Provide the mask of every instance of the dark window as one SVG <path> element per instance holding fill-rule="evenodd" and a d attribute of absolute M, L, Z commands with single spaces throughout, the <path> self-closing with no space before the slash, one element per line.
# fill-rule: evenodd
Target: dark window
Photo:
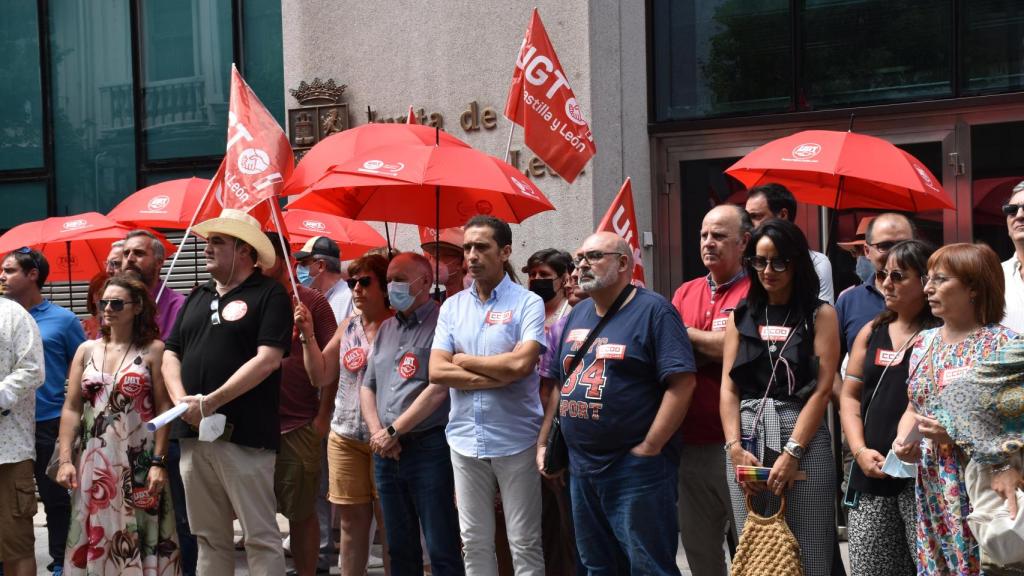
<path fill-rule="evenodd" d="M 44 168 L 43 139 L 42 96 L 37 8 L 35 0 L 7 0 L 4 4 L 0 27 L 0 74 L 5 86 L 0 92 L 0 170 Z"/>
<path fill-rule="evenodd" d="M 962 39 L 962 91 L 972 94 L 1017 91 L 1024 87 L 1024 4 L 1017 0 L 972 0 L 963 2 L 960 32 Z"/>

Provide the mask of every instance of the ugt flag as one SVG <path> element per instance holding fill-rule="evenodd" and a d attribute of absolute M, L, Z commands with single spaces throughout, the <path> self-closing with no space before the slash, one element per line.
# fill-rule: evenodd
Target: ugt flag
<path fill-rule="evenodd" d="M 226 152 L 221 168 L 215 177 L 216 197 L 223 207 L 248 211 L 264 199 L 279 195 L 285 181 L 294 169 L 294 157 L 287 138 L 278 123 L 266 109 L 233 65 L 232 74 Z"/>
<path fill-rule="evenodd" d="M 631 179 L 627 177 L 620 190 L 602 219 L 595 232 L 609 231 L 618 235 L 624 239 L 632 252 L 635 264 L 632 283 L 637 286 L 643 287 L 645 283 L 644 268 L 638 238 L 638 232 L 635 214 L 631 183 Z"/>
<path fill-rule="evenodd" d="M 535 8 L 518 55 L 504 113 L 509 120 L 523 127 L 525 144 L 563 178 L 571 184 L 596 151 L 591 131 L 560 64 L 542 23 L 538 12 Z"/>

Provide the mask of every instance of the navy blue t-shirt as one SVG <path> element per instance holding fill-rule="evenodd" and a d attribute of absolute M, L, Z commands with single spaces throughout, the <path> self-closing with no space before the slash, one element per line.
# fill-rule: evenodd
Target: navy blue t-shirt
<path fill-rule="evenodd" d="M 561 361 L 557 372 L 563 384 L 559 410 L 564 436 L 569 449 L 571 470 L 573 474 L 587 475 L 599 472 L 644 440 L 661 404 L 667 376 L 696 371 L 692 347 L 679 315 L 666 298 L 640 287 L 629 302 L 625 304 L 603 329 L 569 380 L 565 373 L 577 350 L 599 321 L 592 299 L 584 300 L 573 309 L 562 333 L 558 356 Z M 679 435 L 675 433 L 662 452 L 678 464 L 679 450 Z"/>

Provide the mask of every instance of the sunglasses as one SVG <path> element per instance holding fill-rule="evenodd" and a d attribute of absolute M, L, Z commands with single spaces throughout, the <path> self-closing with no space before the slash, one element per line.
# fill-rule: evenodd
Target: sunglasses
<path fill-rule="evenodd" d="M 1019 210 L 1024 209 L 1024 204 L 1006 204 L 1002 206 L 1002 212 L 1008 217 L 1013 217 L 1018 214 Z"/>
<path fill-rule="evenodd" d="M 32 260 L 34 270 L 39 268 L 39 261 L 36 252 L 32 248 L 25 246 L 19 248 L 14 251 L 16 253 L 28 255 Z"/>
<path fill-rule="evenodd" d="M 211 301 L 210 306 L 211 314 L 210 319 L 212 325 L 217 326 L 221 324 L 221 319 L 219 313 L 219 298 L 216 298 Z"/>
<path fill-rule="evenodd" d="M 124 310 L 126 304 L 131 303 L 135 303 L 135 301 L 127 301 L 123 299 L 101 299 L 99 302 L 99 306 L 101 310 L 105 310 L 108 306 L 115 312 L 120 312 Z"/>
<path fill-rule="evenodd" d="M 875 273 L 876 281 L 883 284 L 888 277 L 894 283 L 901 283 L 908 279 L 908 276 L 902 272 L 897 270 L 890 271 L 880 270 Z"/>
<path fill-rule="evenodd" d="M 872 244 L 868 244 L 881 253 L 886 253 L 890 251 L 898 242 L 894 241 L 885 241 L 876 243 Z"/>
<path fill-rule="evenodd" d="M 776 272 L 786 272 L 791 261 L 790 259 L 774 258 L 769 258 L 761 256 L 755 256 L 753 257 L 747 257 L 746 260 L 747 265 L 758 271 L 764 271 L 769 267 Z"/>
<path fill-rule="evenodd" d="M 574 265 L 579 266 L 584 261 L 590 264 L 601 260 L 607 256 L 612 255 L 624 255 L 619 252 L 606 252 L 598 250 L 591 250 L 579 254 L 572 259 Z"/>
<path fill-rule="evenodd" d="M 364 276 L 359 278 L 350 278 L 346 280 L 346 282 L 350 289 L 354 289 L 357 284 L 362 287 L 365 288 L 369 287 L 372 283 L 372 276 Z"/>

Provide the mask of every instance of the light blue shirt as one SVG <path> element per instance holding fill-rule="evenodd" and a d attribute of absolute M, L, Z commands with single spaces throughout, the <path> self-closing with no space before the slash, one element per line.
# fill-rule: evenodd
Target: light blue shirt
<path fill-rule="evenodd" d="M 540 297 L 512 281 L 506 274 L 485 303 L 480 301 L 475 281 L 471 287 L 456 294 L 442 304 L 432 347 L 452 353 L 464 353 L 476 356 L 489 356 L 509 352 L 520 342 L 536 341 L 544 349 L 544 305 Z M 510 456 L 535 446 L 543 417 L 539 394 L 539 375 L 532 369 L 528 376 L 496 389 L 473 391 L 451 389 L 451 407 L 446 432 L 449 446 L 458 453 L 467 457 L 486 458 Z"/>

